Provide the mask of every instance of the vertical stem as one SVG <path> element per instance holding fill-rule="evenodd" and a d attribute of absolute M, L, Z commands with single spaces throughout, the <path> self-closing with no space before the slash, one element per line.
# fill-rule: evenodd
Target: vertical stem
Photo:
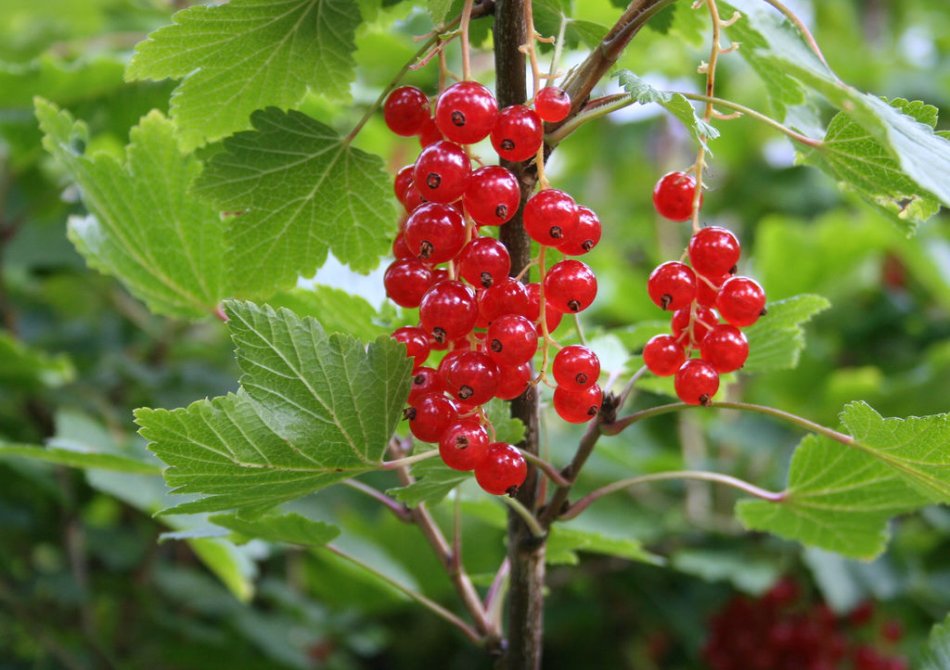
<path fill-rule="evenodd" d="M 498 666 L 512 670 L 533 670 L 541 667 L 543 620 L 543 589 L 545 572 L 545 546 L 543 538 L 535 538 L 519 515 L 510 511 L 508 531 L 508 555 L 510 567 L 510 581 L 507 628 L 507 646 Z M 495 8 L 494 43 L 498 103 L 501 107 L 524 103 L 527 98 L 525 56 L 518 48 L 528 40 L 525 22 L 524 0 L 497 0 Z M 507 248 L 512 259 L 512 276 L 518 276 L 531 262 L 531 241 L 524 229 L 520 212 L 500 229 L 500 238 Z M 521 419 L 527 428 L 525 440 L 519 447 L 537 455 L 539 442 L 538 399 L 536 386 L 529 386 L 525 393 L 511 403 L 512 416 Z M 517 494 L 518 501 L 529 510 L 536 509 L 539 489 L 538 469 L 530 465 L 527 479 Z M 534 188 L 537 175 L 526 171 L 524 164 L 502 162 L 518 178 L 522 188 L 522 205 Z"/>

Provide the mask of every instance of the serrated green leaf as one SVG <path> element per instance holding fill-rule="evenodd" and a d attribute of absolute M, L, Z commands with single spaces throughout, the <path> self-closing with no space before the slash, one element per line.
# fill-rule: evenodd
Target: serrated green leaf
<path fill-rule="evenodd" d="M 362 338 L 374 338 L 392 331 L 376 322 L 379 317 L 378 312 L 363 298 L 340 289 L 321 285 L 316 285 L 309 288 L 297 288 L 274 296 L 268 299 L 268 304 L 275 308 L 284 307 L 302 317 L 310 316 L 318 320 L 327 332 L 343 333 Z"/>
<path fill-rule="evenodd" d="M 947 617 L 943 622 L 933 627 L 930 634 L 928 649 L 923 660 L 920 670 L 947 670 L 950 666 L 950 617 Z"/>
<path fill-rule="evenodd" d="M 271 542 L 292 544 L 309 547 L 323 546 L 337 537 L 340 532 L 334 525 L 312 520 L 295 513 L 279 515 L 275 514 L 252 518 L 246 518 L 235 514 L 210 516 L 210 522 L 228 529 L 246 538 L 255 538 Z"/>
<path fill-rule="evenodd" d="M 225 226 L 216 211 L 187 193 L 201 166 L 194 157 L 183 154 L 178 146 L 173 125 L 158 112 L 149 113 L 131 132 L 124 165 L 108 155 L 85 156 L 83 150 L 88 139 L 85 125 L 46 101 L 36 100 L 36 113 L 44 134 L 43 146 L 65 166 L 80 188 L 84 203 L 93 216 L 71 219 L 68 236 L 92 267 L 117 278 L 154 312 L 176 317 L 199 318 L 212 314 L 226 289 L 223 256 Z"/>
<path fill-rule="evenodd" d="M 575 565 L 580 562 L 576 552 L 580 551 L 624 558 L 629 560 L 658 565 L 665 563 L 662 558 L 645 550 L 639 541 L 627 538 L 610 537 L 598 532 L 558 524 L 551 527 L 547 541 L 546 560 L 548 564 L 560 564 Z"/>
<path fill-rule="evenodd" d="M 210 199 L 220 210 L 245 213 L 230 219 L 228 266 L 235 269 L 235 284 L 245 295 L 261 295 L 294 285 L 299 275 L 311 276 L 323 263 L 331 250 L 338 259 L 358 271 L 370 271 L 386 251 L 396 218 L 390 181 L 381 158 L 353 148 L 332 129 L 303 114 L 271 108 L 253 113 L 254 131 L 242 132 L 224 141 L 223 150 L 211 159 L 196 185 L 197 193 Z"/>
<path fill-rule="evenodd" d="M 68 104 L 102 95 L 120 87 L 123 83 L 124 61 L 114 56 L 101 56 L 70 62 L 47 54 L 26 64 L 0 62 L 0 107 L 5 108 L 19 107 L 30 108 L 36 96 L 41 96 L 61 104 Z"/>
<path fill-rule="evenodd" d="M 694 139 L 708 150 L 707 139 L 716 139 L 719 135 L 718 130 L 698 116 L 689 101 L 682 94 L 659 90 L 628 70 L 623 70 L 618 75 L 618 80 L 620 84 L 638 103 L 643 104 L 655 103 L 660 105 L 682 122 Z"/>
<path fill-rule="evenodd" d="M 0 384 L 23 388 L 30 388 L 36 386 L 57 387 L 72 381 L 75 376 L 75 370 L 69 358 L 64 355 L 52 356 L 29 347 L 6 332 L 0 331 Z"/>
<path fill-rule="evenodd" d="M 488 420 L 494 427 L 496 441 L 518 445 L 525 439 L 525 427 L 523 422 L 519 419 L 511 417 L 509 403 L 497 399 L 493 399 L 484 406 Z"/>
<path fill-rule="evenodd" d="M 647 27 L 662 35 L 668 34 L 673 25 L 678 5 L 672 3 L 655 14 L 647 23 Z M 628 3 L 622 2 L 616 6 L 626 8 Z"/>
<path fill-rule="evenodd" d="M 749 357 L 741 371 L 751 373 L 793 368 L 797 366 L 800 354 L 805 346 L 805 336 L 803 326 L 816 315 L 830 307 L 828 300 L 821 296 L 805 294 L 768 304 L 768 313 L 745 331 L 750 347 Z"/>
<path fill-rule="evenodd" d="M 238 363 L 243 370 L 239 394 L 195 402 L 187 408 L 170 411 L 138 409 L 135 417 L 153 452 L 172 467 L 165 471 L 166 482 L 180 493 L 196 493 L 207 497 L 178 506 L 174 512 L 214 511 L 269 506 L 301 496 L 378 466 L 401 412 L 408 390 L 411 366 L 400 344 L 383 336 L 367 346 L 350 336 L 328 335 L 316 320 L 302 319 L 286 309 L 275 310 L 250 303 L 227 302 L 228 328 L 236 345 Z"/>
<path fill-rule="evenodd" d="M 18 457 L 84 469 L 95 469 L 138 474 L 159 474 L 160 470 L 157 466 L 137 460 L 113 454 L 89 452 L 58 448 L 51 448 L 29 445 L 0 443 L 0 458 Z"/>
<path fill-rule="evenodd" d="M 439 458 L 432 458 L 415 464 L 412 468 L 413 475 L 417 481 L 407 486 L 391 488 L 386 492 L 399 501 L 411 507 L 416 507 L 421 503 L 435 504 L 443 500 L 453 488 L 472 476 L 470 472 L 463 472 L 451 469 Z"/>
<path fill-rule="evenodd" d="M 221 6 L 195 6 L 176 14 L 173 25 L 159 29 L 138 45 L 127 72 L 128 79 L 183 79 L 173 95 L 171 115 L 182 128 L 184 141 L 190 147 L 248 128 L 250 112 L 271 105 L 291 108 L 302 99 L 308 88 L 332 99 L 347 99 L 350 82 L 355 78 L 355 31 L 361 20 L 358 3 L 347 0 L 234 0 Z"/>

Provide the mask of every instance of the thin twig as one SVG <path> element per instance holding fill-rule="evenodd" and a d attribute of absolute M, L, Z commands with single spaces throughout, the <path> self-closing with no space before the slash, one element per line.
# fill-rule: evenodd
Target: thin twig
<path fill-rule="evenodd" d="M 546 533 L 539 523 L 538 519 L 519 501 L 513 497 L 503 495 L 498 497 L 521 517 L 525 524 L 531 531 L 532 535 L 536 538 L 543 538 Z"/>
<path fill-rule="evenodd" d="M 525 460 L 539 468 L 552 482 L 559 486 L 569 485 L 569 483 L 558 471 L 556 467 L 538 455 L 532 453 L 523 449 L 519 449 Z"/>
<path fill-rule="evenodd" d="M 433 458 L 439 454 L 438 449 L 432 449 L 420 453 L 405 457 L 388 461 L 382 461 L 381 468 L 388 470 L 394 470 L 400 468 Z"/>
<path fill-rule="evenodd" d="M 412 523 L 412 515 L 407 507 L 375 488 L 355 479 L 347 479 L 341 483 L 372 498 L 381 503 L 385 506 L 402 521 L 408 523 Z"/>

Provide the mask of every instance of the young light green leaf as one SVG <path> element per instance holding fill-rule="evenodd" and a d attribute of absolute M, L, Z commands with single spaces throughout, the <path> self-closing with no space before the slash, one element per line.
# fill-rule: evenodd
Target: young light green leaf
<path fill-rule="evenodd" d="M 65 166 L 80 189 L 84 203 L 92 215 L 70 220 L 69 237 L 91 266 L 120 280 L 134 295 L 144 301 L 152 311 L 174 317 L 199 318 L 212 314 L 226 289 L 222 259 L 225 226 L 216 211 L 187 193 L 201 166 L 194 157 L 184 154 L 178 146 L 173 125 L 158 112 L 149 113 L 131 132 L 124 165 L 108 155 L 85 156 L 83 150 L 87 137 L 86 126 L 50 103 L 37 98 L 35 110 L 44 134 L 44 147 Z"/>
<path fill-rule="evenodd" d="M 379 314 L 365 299 L 340 289 L 321 285 L 317 285 L 309 288 L 297 288 L 275 295 L 268 299 L 268 304 L 275 308 L 284 307 L 302 317 L 310 316 L 318 320 L 327 332 L 339 332 L 366 339 L 390 333 L 392 330 L 378 324 Z"/>
<path fill-rule="evenodd" d="M 947 670 L 950 666 L 950 615 L 943 622 L 933 627 L 930 634 L 928 649 L 925 655 L 923 664 L 919 670 Z"/>
<path fill-rule="evenodd" d="M 817 295 L 805 294 L 768 304 L 768 313 L 745 331 L 750 347 L 749 357 L 741 371 L 745 373 L 752 373 L 793 368 L 797 366 L 800 354 L 805 346 L 805 336 L 803 325 L 819 313 L 829 308 L 830 304 L 824 297 Z"/>
<path fill-rule="evenodd" d="M 312 520 L 295 513 L 287 514 L 272 514 L 254 518 L 248 518 L 233 514 L 220 514 L 211 516 L 209 521 L 250 539 L 256 538 L 270 542 L 291 544 L 309 547 L 318 547 L 329 543 L 339 535 L 339 529 L 332 525 Z"/>
<path fill-rule="evenodd" d="M 719 134 L 718 130 L 698 116 L 690 102 L 683 95 L 657 89 L 627 69 L 618 73 L 618 81 L 631 96 L 640 104 L 656 103 L 663 107 L 681 121 L 696 141 L 703 146 L 708 148 L 706 140 L 718 138 Z"/>
<path fill-rule="evenodd" d="M 525 427 L 523 422 L 519 419 L 511 417 L 510 408 L 508 403 L 497 399 L 493 399 L 484 406 L 488 420 L 494 427 L 496 441 L 505 442 L 516 445 L 523 441 L 525 436 Z"/>
<path fill-rule="evenodd" d="M 6 332 L 0 332 L 0 383 L 16 387 L 29 388 L 36 386 L 57 387 L 72 381 L 75 376 L 75 370 L 69 358 L 64 355 L 53 356 L 27 346 Z"/>
<path fill-rule="evenodd" d="M 665 561 L 660 557 L 645 550 L 639 541 L 627 538 L 610 537 L 600 533 L 559 524 L 551 527 L 547 544 L 546 561 L 550 564 L 560 564 L 575 565 L 579 563 L 578 551 L 613 556 L 660 566 Z"/>
<path fill-rule="evenodd" d="M 83 469 L 95 469 L 138 474 L 159 474 L 160 470 L 157 466 L 134 459 L 107 453 L 88 452 L 59 448 L 17 444 L 0 443 L 0 458 L 19 457 Z"/>
<path fill-rule="evenodd" d="M 348 0 L 233 0 L 226 4 L 215 6 L 195 6 L 176 14 L 173 25 L 159 29 L 138 45 L 127 71 L 128 79 L 183 79 L 172 98 L 172 116 L 182 128 L 184 140 L 190 148 L 249 127 L 248 118 L 252 111 L 271 105 L 287 108 L 298 104 L 308 88 L 333 99 L 345 99 L 354 76 L 355 31 L 361 20 L 358 3 Z"/>
<path fill-rule="evenodd" d="M 412 472 L 417 481 L 409 485 L 390 489 L 386 492 L 399 501 L 411 507 L 416 507 L 421 503 L 435 504 L 443 500 L 451 490 L 467 479 L 471 478 L 471 473 L 454 470 L 445 465 L 441 459 L 433 458 L 415 464 L 412 468 Z"/>
<path fill-rule="evenodd" d="M 378 466 L 407 396 L 411 366 L 402 345 L 384 336 L 367 346 L 350 336 L 328 335 L 315 319 L 302 319 L 286 309 L 276 310 L 247 303 L 228 302 L 229 329 L 236 346 L 238 362 L 242 369 L 241 390 L 237 394 L 196 402 L 187 408 L 170 411 L 138 409 L 135 417 L 153 452 L 172 467 L 165 471 L 166 482 L 180 493 L 194 493 L 207 496 L 174 508 L 175 512 L 215 511 L 275 505 L 307 494 Z"/>
<path fill-rule="evenodd" d="M 210 199 L 220 210 L 244 213 L 231 218 L 227 259 L 241 294 L 260 295 L 293 286 L 299 275 L 311 276 L 324 262 L 328 251 L 357 271 L 370 271 L 386 251 L 395 220 L 390 178 L 380 157 L 352 148 L 349 142 L 330 128 L 298 112 L 270 108 L 253 114 L 254 131 L 242 132 L 224 141 L 224 150 L 214 156 L 195 186 L 198 194 Z"/>

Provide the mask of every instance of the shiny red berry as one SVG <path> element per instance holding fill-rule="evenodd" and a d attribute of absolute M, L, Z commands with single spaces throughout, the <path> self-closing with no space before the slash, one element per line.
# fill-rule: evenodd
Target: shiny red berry
<path fill-rule="evenodd" d="M 482 425 L 475 419 L 464 419 L 449 426 L 441 436 L 439 440 L 439 452 L 442 459 L 448 467 L 461 471 L 473 470 L 487 452 L 490 441 L 488 433 Z"/>
<path fill-rule="evenodd" d="M 688 307 L 695 297 L 696 293 L 696 279 L 692 269 L 682 263 L 674 261 L 669 261 L 658 266 L 650 275 L 647 286 L 649 294 L 654 303 L 665 310 L 675 310 Z"/>
<path fill-rule="evenodd" d="M 716 305 L 723 318 L 734 326 L 745 327 L 754 324 L 760 316 L 765 314 L 766 295 L 761 286 L 753 279 L 742 276 L 735 276 L 726 281 L 721 288 L 718 296 Z"/>
<path fill-rule="evenodd" d="M 424 124 L 429 118 L 429 99 L 420 89 L 410 86 L 403 86 L 392 91 L 387 98 L 383 107 L 384 120 L 391 131 L 398 135 L 405 136 L 412 136 L 420 133 Z"/>
<path fill-rule="evenodd" d="M 539 322 L 540 316 L 540 309 L 541 287 L 540 283 L 535 282 L 526 285 L 526 289 L 528 297 L 528 304 L 524 314 L 530 321 L 537 324 L 537 328 L 539 335 L 543 332 Z M 545 303 L 545 320 L 548 332 L 551 333 L 555 331 L 562 320 L 563 312 L 553 307 L 550 303 L 546 296 Z"/>
<path fill-rule="evenodd" d="M 434 118 L 429 117 L 423 124 L 419 133 L 419 141 L 421 148 L 425 148 L 441 140 L 445 139 L 436 124 Z"/>
<path fill-rule="evenodd" d="M 559 385 L 555 390 L 553 400 L 555 411 L 565 421 L 571 423 L 584 423 L 595 417 L 600 410 L 603 400 L 603 390 L 595 384 L 579 390 L 569 387 Z"/>
<path fill-rule="evenodd" d="M 416 438 L 425 442 L 436 442 L 448 427 L 458 419 L 458 411 L 456 405 L 452 400 L 439 393 L 431 393 L 418 397 L 404 412 L 404 417 L 409 420 L 410 431 Z"/>
<path fill-rule="evenodd" d="M 676 373 L 686 360 L 686 354 L 683 345 L 677 341 L 676 337 L 669 335 L 657 335 L 650 339 L 643 348 L 643 359 L 646 366 L 652 373 L 658 376 L 670 376 Z"/>
<path fill-rule="evenodd" d="M 405 236 L 407 245 L 420 260 L 432 264 L 444 263 L 456 257 L 465 242 L 465 222 L 458 210 L 448 205 L 433 202 L 423 204 L 416 208 L 406 221 Z"/>
<path fill-rule="evenodd" d="M 658 213 L 668 219 L 675 221 L 684 221 L 690 218 L 693 212 L 693 201 L 695 193 L 695 180 L 693 176 L 682 172 L 672 172 L 663 176 L 657 183 L 653 192 L 653 199 L 655 207 Z"/>
<path fill-rule="evenodd" d="M 711 330 L 719 321 L 717 315 L 711 309 L 698 305 L 694 307 L 685 307 L 675 311 L 671 319 L 671 329 L 675 337 L 684 345 L 699 346 Z M 685 331 L 687 333 L 686 337 L 681 337 Z"/>
<path fill-rule="evenodd" d="M 527 463 L 519 451 L 513 446 L 506 443 L 496 442 L 490 444 L 484 456 L 475 468 L 475 478 L 481 488 L 488 493 L 495 495 L 509 494 L 513 495 L 524 482 L 527 475 Z"/>
<path fill-rule="evenodd" d="M 534 111 L 523 105 L 512 105 L 501 110 L 495 125 L 491 132 L 491 142 L 495 150 L 502 159 L 514 162 L 526 161 L 536 155 L 543 141 L 543 124 L 540 118 Z"/>
<path fill-rule="evenodd" d="M 494 284 L 480 293 L 478 300 L 478 306 L 481 318 L 488 324 L 498 317 L 507 314 L 524 314 L 528 309 L 528 296 L 524 284 L 512 278 L 507 278 Z"/>
<path fill-rule="evenodd" d="M 443 390 L 447 390 L 449 383 L 449 374 L 452 367 L 461 355 L 470 349 L 458 348 L 447 353 L 439 364 L 437 370 L 441 385 Z"/>
<path fill-rule="evenodd" d="M 601 223 L 596 214 L 588 208 L 583 206 L 577 206 L 578 220 L 574 229 L 557 248 L 566 255 L 577 256 L 585 254 L 595 247 L 601 239 L 602 231 Z"/>
<path fill-rule="evenodd" d="M 702 341 L 700 347 L 702 359 L 708 362 L 720 373 L 728 373 L 739 369 L 744 365 L 749 353 L 749 345 L 746 337 L 736 326 L 721 324 L 714 327 Z"/>
<path fill-rule="evenodd" d="M 416 257 L 414 253 L 409 248 L 406 243 L 404 232 L 399 232 L 393 242 L 392 249 L 392 253 L 395 259 L 399 260 L 408 258 L 415 259 Z"/>
<path fill-rule="evenodd" d="M 685 362 L 676 373 L 674 380 L 674 384 L 677 395 L 684 403 L 695 405 L 709 405 L 719 386 L 719 376 L 714 367 L 707 361 L 700 359 L 690 359 Z"/>
<path fill-rule="evenodd" d="M 413 178 L 414 164 L 405 166 L 398 171 L 394 181 L 394 193 L 407 212 L 411 212 L 424 201 L 419 193 L 415 188 L 413 182 Z"/>
<path fill-rule="evenodd" d="M 527 388 L 532 378 L 532 372 L 530 363 L 526 363 L 513 367 L 499 366 L 499 382 L 496 392 L 496 397 L 505 400 L 511 400 L 523 394 Z"/>
<path fill-rule="evenodd" d="M 577 391 L 588 388 L 596 383 L 600 375 L 601 367 L 598 356 L 590 349 L 581 345 L 570 345 L 561 349 L 554 358 L 552 369 L 553 375 L 558 385 L 568 390 L 573 390 Z"/>
<path fill-rule="evenodd" d="M 578 223 L 579 214 L 577 204 L 569 194 L 557 189 L 546 189 L 537 193 L 526 202 L 523 212 L 523 219 L 525 231 L 538 243 L 549 246 L 557 246 L 570 239 Z"/>
<path fill-rule="evenodd" d="M 393 331 L 392 338 L 406 345 L 408 357 L 413 359 L 413 369 L 417 370 L 426 360 L 430 354 L 429 336 L 423 329 L 413 326 L 406 326 Z"/>
<path fill-rule="evenodd" d="M 724 282 L 728 280 L 732 275 L 729 273 L 725 273 L 719 276 L 711 277 L 699 275 L 696 276 L 697 286 L 696 301 L 701 305 L 708 307 L 714 307 L 717 299 L 719 290 Z"/>
<path fill-rule="evenodd" d="M 560 311 L 575 313 L 582 311 L 591 305 L 597 295 L 597 282 L 593 271 L 585 264 L 577 260 L 569 259 L 557 263 L 551 267 L 545 277 L 544 284 L 545 296 L 548 302 Z"/>
<path fill-rule="evenodd" d="M 482 405 L 494 396 L 498 384 L 499 370 L 497 365 L 488 354 L 478 351 L 467 351 L 458 356 L 447 371 L 447 391 L 458 400 L 473 405 Z"/>
<path fill-rule="evenodd" d="M 439 129 L 447 139 L 460 144 L 472 144 L 486 138 L 493 128 L 498 116 L 498 106 L 494 96 L 485 86 L 473 81 L 461 81 L 448 87 L 437 99 L 435 111 L 435 120 Z"/>
<path fill-rule="evenodd" d="M 521 193 L 518 181 L 510 171 L 500 166 L 485 166 L 471 172 L 467 180 L 463 200 L 464 209 L 478 225 L 502 225 L 511 219 L 516 213 L 520 203 Z"/>
<path fill-rule="evenodd" d="M 570 112 L 571 106 L 571 100 L 569 95 L 562 89 L 553 86 L 549 86 L 541 89 L 535 98 L 534 103 L 534 108 L 538 115 L 544 122 L 557 123 L 564 120 Z"/>
<path fill-rule="evenodd" d="M 431 367 L 423 366 L 414 370 L 409 393 L 409 402 L 411 403 L 423 395 L 430 393 L 441 393 L 445 390 L 437 370 Z"/>
<path fill-rule="evenodd" d="M 717 277 L 733 271 L 740 257 L 741 249 L 739 241 L 731 231 L 717 226 L 710 226 L 700 230 L 692 236 L 688 248 L 690 262 L 695 272 L 708 277 Z"/>
<path fill-rule="evenodd" d="M 488 237 L 480 237 L 472 240 L 462 249 L 458 259 L 458 268 L 460 276 L 476 287 L 488 288 L 496 283 L 507 279 L 511 268 L 511 261 L 509 253 L 506 247 L 496 239 Z"/>
<path fill-rule="evenodd" d="M 421 326 L 439 343 L 457 339 L 469 333 L 474 327 L 478 312 L 474 291 L 463 283 L 455 280 L 446 280 L 432 286 L 422 297 L 419 314 Z"/>
<path fill-rule="evenodd" d="M 433 283 L 433 273 L 427 266 L 414 258 L 396 260 L 388 267 L 384 275 L 384 286 L 388 297 L 400 306 L 409 308 L 418 307 L 423 296 Z"/>
<path fill-rule="evenodd" d="M 524 316 L 513 314 L 507 314 L 499 317 L 492 322 L 487 331 L 487 354 L 500 366 L 517 366 L 530 360 L 534 355 L 538 346 L 538 335 L 534 324 Z"/>
<path fill-rule="evenodd" d="M 413 176 L 415 187 L 426 200 L 439 203 L 450 203 L 461 197 L 464 191 L 466 180 L 471 171 L 470 159 L 463 149 L 457 144 L 443 140 L 433 143 L 422 151 L 416 161 Z"/>

